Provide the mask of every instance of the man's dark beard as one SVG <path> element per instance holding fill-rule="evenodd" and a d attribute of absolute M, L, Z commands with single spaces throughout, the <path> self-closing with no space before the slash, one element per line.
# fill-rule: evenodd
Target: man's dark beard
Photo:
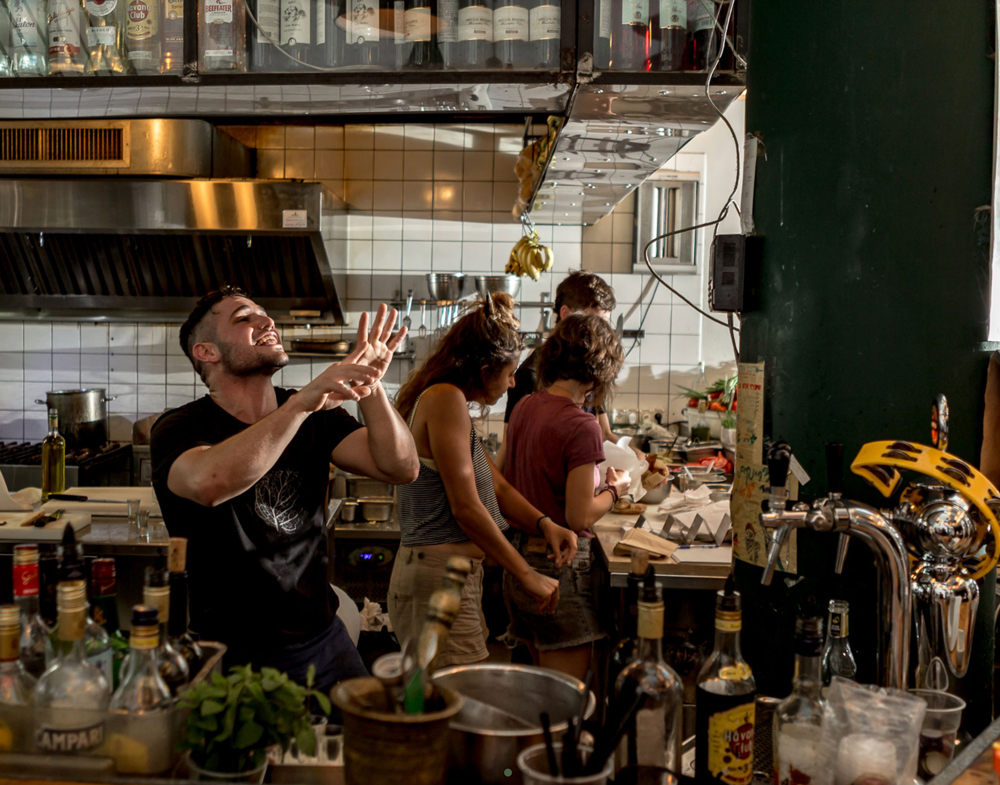
<path fill-rule="evenodd" d="M 220 352 L 222 364 L 227 372 L 235 376 L 263 375 L 270 376 L 288 364 L 290 358 L 283 352 L 270 357 L 253 351 L 252 347 L 246 347 L 219 343 L 218 347 Z"/>

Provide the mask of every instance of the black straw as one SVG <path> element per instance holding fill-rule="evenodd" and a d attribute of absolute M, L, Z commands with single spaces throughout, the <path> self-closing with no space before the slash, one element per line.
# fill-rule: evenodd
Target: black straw
<path fill-rule="evenodd" d="M 570 720 L 568 727 L 562 738 L 562 776 L 566 778 L 579 776 L 577 751 L 580 729 L 580 718 L 574 715 Z"/>
<path fill-rule="evenodd" d="M 549 768 L 549 774 L 556 777 L 560 776 L 560 771 L 555 753 L 551 729 L 550 717 L 547 712 L 540 713 L 540 721 L 543 732 L 543 736 L 545 744 Z"/>

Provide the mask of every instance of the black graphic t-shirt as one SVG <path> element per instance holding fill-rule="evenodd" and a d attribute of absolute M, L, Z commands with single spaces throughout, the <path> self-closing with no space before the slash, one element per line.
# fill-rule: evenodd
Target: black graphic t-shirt
<path fill-rule="evenodd" d="M 235 658 L 245 651 L 264 656 L 279 653 L 311 640 L 326 630 L 336 614 L 337 598 L 328 585 L 325 502 L 331 452 L 346 436 L 362 426 L 340 408 L 310 414 L 271 470 L 246 492 L 211 509 L 172 494 L 166 484 L 172 463 L 187 450 L 202 445 L 215 445 L 249 427 L 225 411 L 208 395 L 159 417 L 150 435 L 154 488 L 170 535 L 188 538 L 188 565 L 192 628 L 205 639 L 226 642 Z M 276 388 L 278 404 L 283 404 L 294 391 Z"/>

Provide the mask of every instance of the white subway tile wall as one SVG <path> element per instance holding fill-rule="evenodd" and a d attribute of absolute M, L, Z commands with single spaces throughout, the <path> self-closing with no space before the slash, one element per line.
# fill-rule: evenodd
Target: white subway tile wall
<path fill-rule="evenodd" d="M 459 125 L 234 127 L 227 130 L 256 149 L 259 176 L 322 181 L 332 196 L 334 211 L 323 234 L 332 272 L 347 283 L 339 292 L 350 324 L 356 326 L 362 311 L 373 309 L 383 300 L 400 300 L 411 287 L 417 300 L 427 296 L 424 273 L 501 274 L 521 229 L 510 213 L 518 188 L 513 171 L 523 126 Z M 178 345 L 179 324 L 27 323 L 0 323 L 0 441 L 41 440 L 46 429 L 44 406 L 34 403 L 52 389 L 100 387 L 108 391 L 111 439 L 129 441 L 134 420 L 199 398 L 206 390 Z M 634 199 L 629 199 L 594 227 L 538 226 L 540 240 L 554 249 L 555 267 L 536 282 L 524 278 L 519 299 L 525 302 L 551 301 L 560 280 L 571 270 L 585 268 L 602 274 L 614 288 L 627 330 L 638 328 L 645 313 L 646 338 L 624 343 L 628 356 L 614 403 L 615 408 L 669 408 L 675 418 L 684 402 L 670 395 L 677 383 L 689 384 L 702 357 L 701 318 L 660 285 L 650 305 L 651 276 L 632 273 Z M 273 378 L 276 384 L 295 387 L 305 384 L 326 365 L 321 361 L 296 358 Z M 429 309 L 425 316 L 429 338 L 417 339 L 421 318 L 418 304 L 411 313 L 417 357 L 427 354 L 437 315 Z M 668 277 L 667 281 L 701 304 L 704 279 L 701 275 Z M 356 327 L 343 328 L 285 328 L 284 337 L 352 335 Z M 705 173 L 705 154 L 680 154 L 668 167 Z M 542 309 L 527 305 L 519 310 L 523 328 L 537 330 Z M 403 360 L 390 371 L 386 386 L 395 390 L 413 367 Z M 504 403 L 501 399 L 483 428 L 500 431 Z"/>

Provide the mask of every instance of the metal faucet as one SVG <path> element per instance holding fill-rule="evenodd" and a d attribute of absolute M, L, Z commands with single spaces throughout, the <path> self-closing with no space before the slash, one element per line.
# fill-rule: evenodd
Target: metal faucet
<path fill-rule="evenodd" d="M 773 531 L 771 548 L 761 581 L 765 585 L 770 585 L 783 546 L 793 527 L 841 534 L 837 552 L 836 573 L 842 570 L 850 537 L 857 537 L 867 544 L 873 552 L 879 577 L 879 685 L 906 690 L 908 679 L 912 597 L 906 547 L 899 533 L 880 512 L 866 505 L 842 500 L 842 467 L 843 445 L 827 444 L 828 496 L 817 500 L 810 506 L 800 503 L 788 511 L 782 500 L 791 452 L 787 444 L 777 443 L 769 450 L 768 463 L 771 492 L 767 510 L 760 514 L 759 521 L 762 526 Z"/>

